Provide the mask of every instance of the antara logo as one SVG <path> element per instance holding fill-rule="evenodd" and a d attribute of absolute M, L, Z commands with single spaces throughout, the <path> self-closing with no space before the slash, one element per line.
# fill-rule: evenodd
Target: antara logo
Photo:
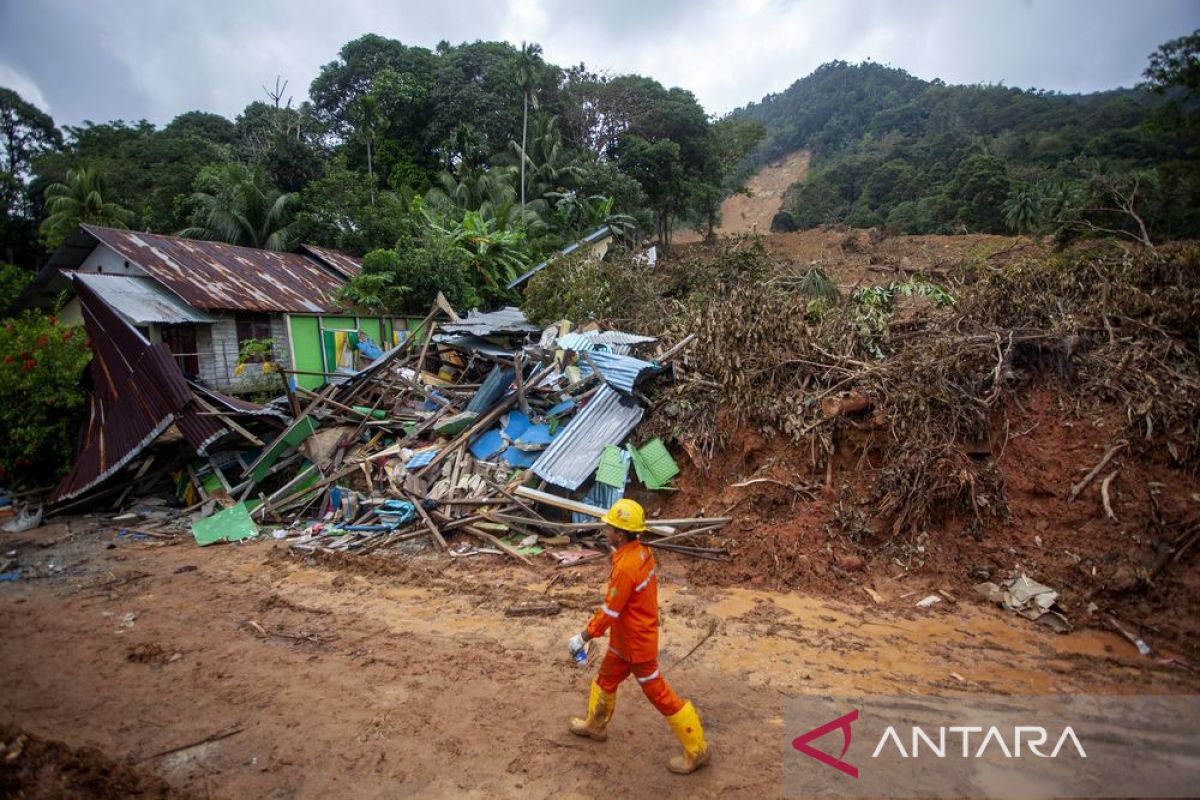
<path fill-rule="evenodd" d="M 859 718 L 859 712 L 857 709 L 793 739 L 792 747 L 797 750 L 856 779 L 860 776 L 858 769 L 852 765 L 842 760 L 850 745 L 852 736 L 851 724 Z M 843 744 L 841 755 L 836 758 L 812 747 L 808 743 L 823 736 L 836 729 L 841 729 L 843 734 Z"/>
<path fill-rule="evenodd" d="M 1007 738 L 999 726 L 988 727 L 956 725 L 939 727 L 932 736 L 919 726 L 911 726 L 910 748 L 906 749 L 896 727 L 888 725 L 870 756 L 874 759 L 886 754 L 885 749 L 889 744 L 901 758 L 915 758 L 921 755 L 922 743 L 927 752 L 936 758 L 946 758 L 948 752 L 954 756 L 958 748 L 948 747 L 948 737 L 952 743 L 957 736 L 961 741 L 961 758 L 984 758 L 991 747 L 1006 758 L 1021 758 L 1023 743 L 1027 752 L 1041 758 L 1057 758 L 1065 745 L 1070 744 L 1081 758 L 1088 757 L 1072 726 L 1066 726 L 1057 738 L 1052 750 L 1048 753 L 1041 750 L 1050 740 L 1050 733 L 1043 726 L 1015 726 Z M 860 718 L 857 709 L 794 738 L 791 744 L 794 749 L 856 779 L 860 776 L 858 768 L 844 760 L 852 739 L 852 724 Z M 841 730 L 843 739 L 841 753 L 837 758 L 813 747 L 810 743 L 836 730 Z M 972 747 L 971 734 L 981 734 L 977 748 Z"/>

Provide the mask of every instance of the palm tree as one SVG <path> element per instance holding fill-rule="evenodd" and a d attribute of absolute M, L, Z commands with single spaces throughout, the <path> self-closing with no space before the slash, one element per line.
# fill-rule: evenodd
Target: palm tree
<path fill-rule="evenodd" d="M 80 223 L 90 223 L 109 227 L 125 229 L 134 221 L 134 213 L 116 203 L 104 200 L 104 188 L 101 176 L 92 168 L 69 169 L 64 183 L 54 183 L 48 186 L 44 193 L 45 203 L 44 208 L 48 215 L 39 228 L 48 248 L 56 248 Z"/>
<path fill-rule="evenodd" d="M 281 251 L 290 250 L 295 243 L 297 222 L 292 218 L 299 199 L 296 193 L 284 193 L 266 183 L 262 175 L 235 164 L 229 164 L 217 171 L 202 176 L 199 181 L 206 189 L 192 194 L 194 225 L 178 233 L 179 236 L 219 241 L 242 246 Z"/>
<path fill-rule="evenodd" d="M 386 128 L 388 120 L 381 111 L 378 99 L 374 94 L 367 94 L 359 99 L 356 115 L 359 126 L 359 134 L 367 148 L 368 174 L 372 190 L 372 201 L 374 194 L 373 163 L 373 146 L 380 132 Z"/>
<path fill-rule="evenodd" d="M 564 143 L 558 127 L 557 117 L 541 115 L 536 120 L 533 135 L 527 146 L 518 147 L 515 142 L 509 143 L 513 153 L 520 161 L 523 174 L 528 171 L 532 196 L 539 197 L 551 192 L 560 192 L 573 188 L 578 181 L 581 173 L 578 154 Z"/>
<path fill-rule="evenodd" d="M 1022 186 L 1011 191 L 1001 206 L 1005 221 L 1009 228 L 1018 233 L 1024 233 L 1033 230 L 1037 225 L 1041 216 L 1041 199 L 1035 188 L 1028 186 Z"/>
<path fill-rule="evenodd" d="M 522 42 L 517 68 L 517 80 L 523 94 L 523 120 L 521 150 L 523 155 L 526 148 L 529 108 L 531 104 L 536 111 L 538 107 L 538 101 L 535 91 L 538 74 L 540 70 L 542 49 L 540 45 Z M 520 202 L 524 209 L 526 188 L 525 179 L 525 160 L 523 157 L 521 163 L 520 188 Z"/>

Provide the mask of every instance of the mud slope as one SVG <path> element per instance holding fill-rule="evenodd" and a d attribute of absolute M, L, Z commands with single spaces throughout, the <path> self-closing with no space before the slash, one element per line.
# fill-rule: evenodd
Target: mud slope
<path fill-rule="evenodd" d="M 784 193 L 789 186 L 804 179 L 810 167 L 810 153 L 806 151 L 797 151 L 778 161 L 770 162 L 748 181 L 747 186 L 751 196 L 734 195 L 724 201 L 721 208 L 722 220 L 719 233 L 727 235 L 757 231 L 763 233 L 769 233 L 772 218 L 779 211 Z"/>

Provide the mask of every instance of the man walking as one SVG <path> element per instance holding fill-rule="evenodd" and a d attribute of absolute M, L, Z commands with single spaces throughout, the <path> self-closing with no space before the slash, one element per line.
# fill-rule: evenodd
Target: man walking
<path fill-rule="evenodd" d="M 689 774 L 710 761 L 700 720 L 692 702 L 681 700 L 661 675 L 658 665 L 658 613 L 655 562 L 650 550 L 638 540 L 638 534 L 646 529 L 644 509 L 634 500 L 623 499 L 616 502 L 603 518 L 608 542 L 613 549 L 611 574 L 604 602 L 584 630 L 571 638 L 569 645 L 572 656 L 585 650 L 587 641 L 602 636 L 611 626 L 610 645 L 601 663 L 599 674 L 592 684 L 586 718 L 572 718 L 569 725 L 572 733 L 602 742 L 607 738 L 606 727 L 613 716 L 618 685 L 632 673 L 648 698 L 665 717 L 683 747 L 683 755 L 671 758 L 667 768 L 678 774 Z"/>

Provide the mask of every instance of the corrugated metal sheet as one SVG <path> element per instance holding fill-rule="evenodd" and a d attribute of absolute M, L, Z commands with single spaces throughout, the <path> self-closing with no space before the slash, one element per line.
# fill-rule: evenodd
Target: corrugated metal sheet
<path fill-rule="evenodd" d="M 515 351 L 510 347 L 504 347 L 477 336 L 462 336 L 458 335 L 450 336 L 435 334 L 433 338 L 435 342 L 456 349 L 468 352 L 473 352 L 500 358 L 511 358 Z"/>
<path fill-rule="evenodd" d="M 50 500 L 51 504 L 68 500 L 89 491 L 121 469 L 174 422 L 189 443 L 201 453 L 227 430 L 212 417 L 198 415 L 199 407 L 169 349 L 163 344 L 152 345 L 85 284 L 76 284 L 84 322 L 94 355 L 88 369 L 91 384 L 84 425 L 80 432 L 75 463 Z"/>
<path fill-rule="evenodd" d="M 579 352 L 591 351 L 596 348 L 596 344 L 586 336 L 582 334 L 572 332 L 558 337 L 555 344 L 557 348 Z"/>
<path fill-rule="evenodd" d="M 557 254 L 535 266 L 508 284 L 507 289 L 514 288 L 545 268 L 559 258 L 572 254 L 585 244 L 593 244 L 611 235 L 611 229 L 606 225 L 599 228 L 578 241 L 564 248 Z"/>
<path fill-rule="evenodd" d="M 498 365 L 493 367 L 487 378 L 483 381 L 467 406 L 466 411 L 482 415 L 492 408 L 503 395 L 506 389 L 512 382 L 515 376 L 515 369 L 503 369 Z"/>
<path fill-rule="evenodd" d="M 213 242 L 83 225 L 82 229 L 160 282 L 191 306 L 205 310 L 236 310 L 284 313 L 333 313 L 342 308 L 333 298 L 345 281 L 303 255 L 255 249 Z"/>
<path fill-rule="evenodd" d="M 601 345 L 614 348 L 618 346 L 630 346 L 658 341 L 657 337 L 633 334 L 620 331 L 591 331 L 580 334 L 596 345 Z"/>
<path fill-rule="evenodd" d="M 519 308 L 509 306 L 493 312 L 482 313 L 472 309 L 466 317 L 456 322 L 439 323 L 439 328 L 449 333 L 465 334 L 484 337 L 499 334 L 539 333 L 541 329 L 529 322 L 523 313 Z"/>
<path fill-rule="evenodd" d="M 154 323 L 213 323 L 218 318 L 193 308 L 163 288 L 153 279 L 144 277 L 98 274 L 71 273 L 73 280 L 87 285 L 108 305 L 135 325 Z"/>
<path fill-rule="evenodd" d="M 301 253 L 309 255 L 315 258 L 348 279 L 359 275 L 362 271 L 362 264 L 358 258 L 336 250 L 305 244 L 300 247 Z"/>
<path fill-rule="evenodd" d="M 534 473 L 548 482 L 573 491 L 590 478 L 597 468 L 603 448 L 607 445 L 620 445 L 641 420 L 645 412 L 639 404 L 608 386 L 603 386 L 584 409 L 577 414 L 557 436 L 532 467 Z"/>
<path fill-rule="evenodd" d="M 638 381 L 645 375 L 656 373 L 661 369 L 659 365 L 630 356 L 600 351 L 588 352 L 586 359 L 582 357 L 578 365 L 584 375 L 591 373 L 589 359 L 595 363 L 606 383 L 622 392 L 629 394 L 633 392 Z"/>

